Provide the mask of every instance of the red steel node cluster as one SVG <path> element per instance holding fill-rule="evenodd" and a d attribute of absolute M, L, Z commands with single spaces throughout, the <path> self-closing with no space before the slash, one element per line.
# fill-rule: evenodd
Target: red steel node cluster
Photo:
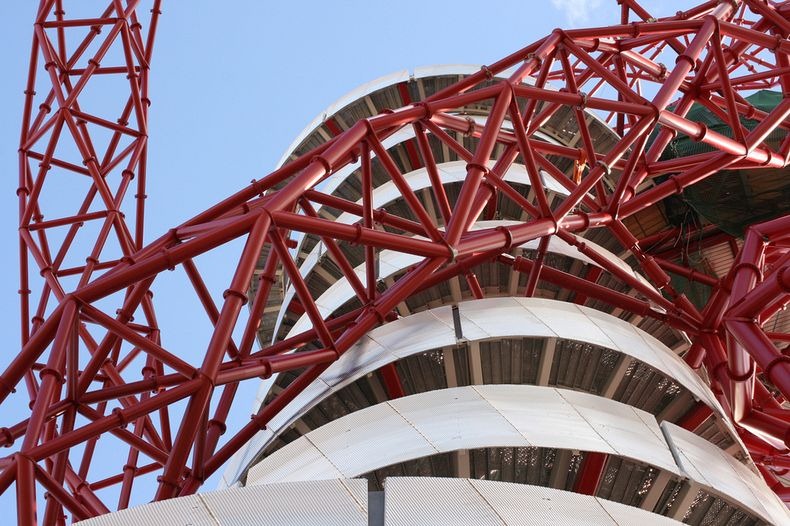
<path fill-rule="evenodd" d="M 93 18 L 70 18 L 65 0 L 41 0 L 34 26 L 19 151 L 21 349 L 0 376 L 0 402 L 21 389 L 30 397 L 30 415 L 20 422 L 0 422 L 0 442 L 12 452 L 0 460 L 0 492 L 16 489 L 19 524 L 58 523 L 67 515 L 77 520 L 128 507 L 138 477 L 158 474 L 155 501 L 192 493 L 308 384 L 371 329 L 393 318 L 395 307 L 411 294 L 460 275 L 477 297 L 485 296 L 470 269 L 485 261 L 528 274 L 527 295 L 543 279 L 575 292 L 581 301 L 592 298 L 684 331 L 693 343 L 683 357 L 705 375 L 769 483 L 786 500 L 790 494 L 780 480 L 790 466 L 790 363 L 786 348 L 790 335 L 764 328 L 790 299 L 790 217 L 749 225 L 741 242 L 733 242 L 735 261 L 723 279 L 695 269 L 666 249 L 678 233 L 670 227 L 640 239 L 633 233 L 632 220 L 661 201 L 723 170 L 782 169 L 790 159 L 790 134 L 769 145 L 769 133 L 790 129 L 790 2 L 711 0 L 671 17 L 656 20 L 634 0 L 620 0 L 621 24 L 601 28 L 558 30 L 426 99 L 366 119 L 146 244 L 143 235 L 147 145 L 148 79 L 160 1 L 113 0 Z M 202 303 L 212 332 L 198 363 L 189 363 L 158 326 L 152 289 L 159 275 L 179 266 L 192 285 L 178 296 Z M 323 318 L 292 257 L 294 232 L 319 236 L 363 306 L 340 316 Z M 313 328 L 260 349 L 254 341 L 278 268 L 291 281 Z M 442 224 L 429 215 L 382 144 L 385 139 L 406 126 L 414 129 L 417 158 L 430 177 Z M 562 237 L 634 290 L 628 295 L 598 284 L 600 273 L 580 278 L 550 267 L 542 260 L 550 236 Z M 239 383 L 294 370 L 300 374 L 237 430 L 225 423 Z M 245 242 L 238 260 L 227 264 L 232 276 L 220 302 L 215 302 L 194 259 L 238 238 Z M 625 249 L 652 287 L 586 248 L 572 234 L 603 228 Z M 440 142 L 466 162 L 467 176 L 454 203 L 445 193 L 428 140 Z M 373 205 L 371 164 L 374 157 L 403 195 L 411 214 L 403 218 Z M 562 107 L 572 107 L 582 139 L 574 148 L 543 141 L 534 133 Z M 362 201 L 356 202 L 322 192 L 320 182 L 350 162 L 361 165 Z M 422 258 L 390 285 L 376 282 L 376 253 L 384 248 Z M 479 216 L 491 218 L 503 197 L 519 205 L 528 219 L 510 226 L 470 231 Z M 86 190 L 83 198 L 68 203 L 72 212 L 52 216 L 39 197 L 73 182 Z M 91 110 L 90 88 L 109 79 L 117 81 L 118 114 Z M 699 308 L 671 284 L 670 273 L 712 288 L 707 304 Z M 588 126 L 590 114 L 599 115 L 620 139 L 605 151 L 596 151 Z M 524 196 L 502 176 L 517 159 L 526 167 L 533 192 Z M 699 104 L 730 126 L 731 134 L 719 133 L 685 116 Z M 770 112 L 757 109 L 744 97 L 758 89 L 775 89 L 785 96 Z M 668 145 L 679 136 L 707 146 L 701 153 L 675 158 L 661 157 Z M 341 248 L 352 244 L 365 248 L 365 279 L 359 278 Z M 566 188 L 568 194 L 551 207 L 541 173 L 547 173 Z M 542 241 L 536 258 L 511 257 L 510 248 L 539 237 Z M 492 108 L 482 124 L 456 111 L 483 101 Z M 330 221 L 315 211 L 325 206 L 357 217 L 353 225 Z M 96 466 L 100 449 L 110 449 L 115 466 Z M 35 502 L 44 491 L 47 503 L 37 515 Z M 253 280 L 257 292 L 248 308 L 248 291 Z M 262 253 L 267 257 L 262 272 L 255 272 Z M 457 131 L 475 140 L 458 142 Z M 101 491 L 113 487 L 112 502 Z M 742 119 L 758 121 L 748 129 Z"/>

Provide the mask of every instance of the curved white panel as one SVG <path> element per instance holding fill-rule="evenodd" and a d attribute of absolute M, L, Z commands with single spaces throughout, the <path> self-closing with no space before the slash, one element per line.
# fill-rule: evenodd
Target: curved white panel
<path fill-rule="evenodd" d="M 453 451 L 495 447 L 546 447 L 599 452 L 627 458 L 653 466 L 690 481 L 692 498 L 700 488 L 774 524 L 790 524 L 790 513 L 757 474 L 704 439 L 670 423 L 658 424 L 652 415 L 627 405 L 587 393 L 547 387 L 516 385 L 482 385 L 432 391 L 393 400 L 360 410 L 326 424 L 278 450 L 255 466 L 248 472 L 248 484 L 259 485 L 308 479 L 335 478 L 338 471 L 345 477 L 355 477 L 401 462 Z M 313 458 L 323 458 L 324 470 L 297 458 L 307 448 Z M 677 506 L 690 506 L 694 499 L 685 500 Z"/>
<path fill-rule="evenodd" d="M 345 480 L 337 479 L 290 483 L 250 488 L 230 489 L 161 501 L 105 515 L 77 523 L 81 526 L 171 526 L 181 525 L 200 526 L 254 526 L 264 524 L 268 526 L 368 526 L 368 493 L 366 480 Z"/>
<path fill-rule="evenodd" d="M 670 526 L 683 524 L 674 520 L 643 510 L 603 499 L 550 488 L 486 480 L 433 478 L 425 477 L 391 477 L 386 480 L 385 495 L 385 526 L 446 526 L 451 524 L 485 526 L 491 525 L 500 526 L 609 526 Z"/>
<path fill-rule="evenodd" d="M 709 493 L 733 499 L 770 523 L 778 525 L 790 524 L 790 514 L 785 504 L 767 486 L 761 477 L 739 462 L 702 438 L 680 427 L 664 421 L 661 426 L 677 460 L 685 476 L 700 483 Z"/>
<path fill-rule="evenodd" d="M 547 387 L 516 385 L 482 385 L 438 390 L 396 399 L 357 411 L 326 424 L 276 451 L 249 470 L 247 483 L 253 485 L 321 478 L 335 478 L 339 470 L 344 477 L 355 477 L 397 463 L 450 451 L 491 447 L 550 447 L 607 453 L 647 463 L 676 474 L 680 472 L 653 416 L 630 406 L 594 395 Z M 305 472 L 305 464 L 297 458 L 305 446 L 320 453 L 333 468 L 320 473 L 310 465 L 309 474 Z"/>
<path fill-rule="evenodd" d="M 534 298 L 491 298 L 465 302 L 458 304 L 461 331 L 467 342 L 510 337 L 553 337 L 593 344 L 618 351 L 650 366 L 676 381 L 720 415 L 724 414 L 718 402 L 703 381 L 673 352 L 657 340 L 625 321 L 597 310 L 560 301 Z M 233 484 L 253 459 L 276 435 L 303 415 L 322 400 L 365 375 L 399 359 L 433 349 L 451 346 L 457 343 L 451 307 L 444 306 L 402 318 L 372 330 L 301 393 L 229 461 L 222 484 L 226 486 Z M 275 379 L 271 378 L 262 382 L 254 410 L 258 410 Z"/>

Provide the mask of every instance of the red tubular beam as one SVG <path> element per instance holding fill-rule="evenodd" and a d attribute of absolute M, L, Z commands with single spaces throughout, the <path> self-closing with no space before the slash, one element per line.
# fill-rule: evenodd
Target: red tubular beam
<path fill-rule="evenodd" d="M 745 145 L 709 129 L 702 124 L 693 122 L 667 111 L 662 111 L 659 116 L 659 123 L 669 128 L 686 135 L 698 142 L 702 142 L 722 151 L 745 159 L 758 164 L 771 166 L 777 168 L 782 167 L 784 163 L 768 150 L 761 148 L 750 149 Z"/>
<path fill-rule="evenodd" d="M 712 410 L 704 403 L 698 400 L 693 407 L 677 422 L 677 425 L 692 432 L 711 416 Z"/>
<path fill-rule="evenodd" d="M 473 222 L 477 215 L 471 213 L 471 206 L 475 201 L 480 185 L 487 170 L 486 166 L 495 145 L 496 138 L 512 98 L 512 90 L 500 88 L 500 92 L 497 97 L 491 112 L 487 119 L 485 128 L 472 162 L 467 165 L 467 174 L 454 208 L 452 216 L 446 227 L 446 241 L 452 246 L 456 245 L 470 222 L 470 218 Z"/>
<path fill-rule="evenodd" d="M 382 367 L 379 371 L 383 380 L 385 388 L 390 399 L 396 399 L 405 396 L 405 394 L 397 369 L 397 367 L 393 362 Z"/>
<path fill-rule="evenodd" d="M 46 470 L 37 468 L 35 474 L 36 478 L 49 493 L 48 498 L 53 498 L 67 509 L 77 521 L 87 519 L 95 515 L 95 513 L 87 508 L 76 498 L 67 491 L 62 485 L 52 478 Z"/>
<path fill-rule="evenodd" d="M 452 255 L 446 245 L 376 230 L 370 230 L 357 225 L 347 225 L 327 220 L 312 218 L 284 212 L 276 212 L 272 214 L 275 224 L 280 227 L 318 235 L 322 234 L 331 235 L 337 239 L 359 244 L 370 245 L 379 248 L 396 250 L 426 257 L 448 257 Z"/>
<path fill-rule="evenodd" d="M 742 427 L 759 436 L 776 439 L 776 447 L 780 447 L 785 446 L 784 449 L 790 445 L 790 424 L 786 421 L 769 415 L 760 411 L 752 410 L 747 417 L 738 422 Z"/>
<path fill-rule="evenodd" d="M 541 271 L 543 267 L 543 260 L 550 240 L 550 236 L 545 236 L 539 241 L 538 252 L 531 270 L 528 275 L 527 283 L 525 289 L 525 296 L 529 297 L 533 296 L 538 283 Z"/>
<path fill-rule="evenodd" d="M 362 223 L 365 228 L 374 229 L 373 218 L 373 190 L 372 171 L 369 143 L 363 141 L 361 156 L 361 165 L 363 193 L 362 199 L 363 205 Z M 424 132 L 420 126 L 415 125 L 415 130 L 424 164 L 428 172 L 443 214 L 445 224 L 449 213 L 449 205 L 437 170 Z M 365 245 L 365 272 L 368 300 L 373 301 L 377 294 L 376 250 L 373 246 Z"/>
<path fill-rule="evenodd" d="M 323 317 L 314 301 L 306 284 L 301 276 L 300 272 L 290 255 L 282 237 L 279 232 L 273 230 L 270 234 L 272 245 L 284 267 L 286 273 L 289 277 L 304 308 L 314 327 L 317 331 L 323 345 L 330 348 L 334 347 L 334 342 L 331 334 L 324 322 Z"/>
<path fill-rule="evenodd" d="M 345 131 L 333 125 L 334 138 L 225 199 L 149 244 L 143 244 L 149 99 L 148 74 L 161 0 L 154 0 L 149 32 L 144 34 L 136 10 L 138 2 L 115 0 L 94 18 L 67 19 L 60 0 L 43 0 L 36 16 L 24 102 L 18 161 L 19 246 L 22 349 L 0 375 L 0 403 L 24 380 L 31 402 L 29 417 L 0 431 L 0 441 L 19 450 L 0 462 L 0 493 L 16 482 L 20 524 L 34 524 L 37 485 L 47 491 L 44 523 L 64 521 L 64 511 L 80 519 L 109 511 L 93 490 L 120 485 L 119 508 L 135 501 L 132 491 L 139 474 L 161 472 L 155 500 L 191 493 L 372 328 L 396 318 L 396 306 L 416 293 L 461 275 L 476 298 L 485 294 L 472 270 L 481 263 L 503 264 L 528 275 L 525 293 L 533 294 L 540 279 L 556 283 L 581 304 L 589 297 L 687 332 L 693 341 L 685 359 L 694 367 L 706 366 L 711 387 L 775 491 L 790 501 L 775 475 L 789 469 L 790 413 L 782 407 L 790 397 L 789 335 L 762 328 L 790 298 L 790 220 L 786 217 L 750 227 L 729 274 L 721 280 L 678 262 L 686 239 L 700 248 L 735 242 L 731 236 L 705 228 L 666 230 L 638 240 L 622 221 L 720 170 L 784 169 L 790 157 L 790 138 L 765 144 L 771 132 L 790 129 L 790 96 L 769 112 L 757 110 L 743 97 L 751 90 L 776 86 L 790 93 L 790 6 L 755 0 L 736 2 L 713 0 L 656 22 L 635 0 L 622 0 L 618 26 L 557 31 L 419 102 L 361 120 Z M 211 335 L 200 366 L 192 366 L 163 344 L 149 288 L 160 273 L 182 264 L 209 318 Z M 324 318 L 286 243 L 291 231 L 320 238 L 363 305 L 341 316 Z M 297 290 L 298 300 L 285 308 L 309 316 L 313 328 L 254 352 L 257 333 L 280 264 Z M 298 370 L 296 379 L 267 403 L 217 451 L 240 381 Z M 220 309 L 191 260 L 244 235 L 246 242 Z M 409 186 L 383 143 L 406 125 L 415 128 L 415 141 L 406 145 L 409 164 L 426 168 L 445 232 Z M 71 216 L 44 219 L 41 197 L 52 193 L 53 173 L 74 175 L 90 186 Z M 656 289 L 570 234 L 604 226 L 635 259 Z M 89 114 L 84 98 L 95 75 L 126 76 L 117 114 Z M 370 148 L 402 194 L 416 221 L 373 207 L 374 176 Z M 543 264 L 551 235 L 556 235 L 593 260 L 584 279 Z M 361 204 L 316 190 L 320 183 L 361 157 Z M 468 165 L 457 202 L 450 204 L 432 150 L 437 142 Z M 86 479 L 98 456 L 103 433 L 122 445 L 126 466 L 91 484 Z M 383 249 L 422 257 L 393 283 L 377 283 L 376 254 Z M 595 495 L 606 466 L 607 454 L 587 452 L 573 486 L 576 492 Z M 668 272 L 710 287 L 712 294 L 702 313 L 671 286 Z M 494 219 L 501 199 L 514 202 L 524 219 L 506 226 L 470 231 L 479 216 Z M 677 159 L 658 160 L 678 133 L 716 150 Z M 717 133 L 685 116 L 697 103 L 733 128 L 733 134 Z M 562 145 L 541 135 L 564 111 L 579 127 Z M 239 321 L 267 239 L 272 245 L 249 316 Z M 503 179 L 520 154 L 529 178 L 530 196 Z M 394 363 L 378 371 L 391 399 L 406 394 Z M 711 408 L 698 402 L 678 422 L 693 431 L 710 418 Z M 607 113 L 616 137 L 596 138 L 590 112 Z M 540 238 L 536 261 L 509 255 L 522 243 Z M 630 288 L 629 295 L 596 284 L 603 270 Z M 323 219 L 312 203 L 350 215 L 352 224 Z M 83 223 L 99 220 L 96 236 L 86 244 L 75 243 Z M 556 197 L 544 186 L 542 170 L 569 192 Z M 101 28 L 79 40 L 67 40 L 65 28 Z M 487 119 L 469 119 L 464 112 L 488 107 Z M 64 268 L 82 249 L 88 256 L 84 265 Z M 364 253 L 365 285 L 353 268 Z M 113 46 L 122 48 L 112 64 L 103 64 Z M 657 63 L 666 53 L 678 55 L 672 66 Z M 70 137 L 77 147 L 66 153 L 60 143 Z M 568 164 L 590 165 L 568 177 Z M 741 125 L 741 118 L 758 122 L 751 132 Z M 132 364 L 145 361 L 143 372 L 136 377 Z M 135 187 L 134 208 L 124 201 Z M 155 460 L 139 467 L 140 453 Z M 134 209 L 129 225 L 121 211 Z M 97 142 L 94 129 L 111 137 Z M 233 341 L 243 323 L 240 348 Z M 644 20 L 629 24 L 629 12 Z M 73 275 L 76 288 L 62 280 Z M 42 279 L 28 277 L 36 267 Z"/>
<path fill-rule="evenodd" d="M 608 458 L 608 454 L 595 452 L 586 452 L 575 481 L 573 491 L 585 495 L 595 495 Z"/>
<path fill-rule="evenodd" d="M 657 312 L 653 313 L 649 303 L 609 289 L 583 279 L 550 267 L 544 266 L 543 271 L 546 280 L 564 286 L 613 305 L 643 316 L 651 315 L 656 316 Z M 520 272 L 529 273 L 535 265 L 534 261 L 518 256 L 511 261 L 500 258 L 501 262 L 512 265 L 514 269 Z"/>
<path fill-rule="evenodd" d="M 757 317 L 759 313 L 769 308 L 773 302 L 787 300 L 786 296 L 790 291 L 790 265 L 786 265 L 775 272 L 772 277 L 764 281 L 745 295 L 742 300 L 730 308 L 726 316 L 733 319 L 740 318 L 744 318 L 749 319 Z"/>
<path fill-rule="evenodd" d="M 740 321 L 725 320 L 724 324 L 728 332 L 746 349 L 757 364 L 786 398 L 790 398 L 790 358 L 781 354 L 762 330 L 754 324 Z M 751 404 L 751 395 L 746 401 Z"/>
<path fill-rule="evenodd" d="M 363 304 L 367 301 L 368 291 L 364 286 L 346 257 L 337 244 L 334 239 L 326 236 L 321 236 L 321 240 L 326 247 L 333 261 L 341 270 L 344 276 L 352 286 L 357 296 Z M 318 214 L 308 200 L 300 200 L 300 205 L 308 216 L 317 218 Z"/>
<path fill-rule="evenodd" d="M 719 280 L 716 278 L 681 265 L 656 257 L 654 259 L 660 267 L 669 272 L 679 275 L 688 279 L 712 287 L 719 285 Z"/>
<path fill-rule="evenodd" d="M 312 190 L 305 191 L 305 197 L 311 201 L 322 205 L 332 207 L 364 219 L 365 214 L 364 207 L 341 198 L 325 194 Z M 373 209 L 370 211 L 372 219 L 382 224 L 417 235 L 425 235 L 425 232 L 419 223 L 390 214 L 383 210 Z"/>
<path fill-rule="evenodd" d="M 30 458 L 16 455 L 16 492 L 17 518 L 19 526 L 33 526 L 37 523 L 36 512 L 36 502 L 35 480 L 34 476 L 35 468 L 35 464 Z"/>

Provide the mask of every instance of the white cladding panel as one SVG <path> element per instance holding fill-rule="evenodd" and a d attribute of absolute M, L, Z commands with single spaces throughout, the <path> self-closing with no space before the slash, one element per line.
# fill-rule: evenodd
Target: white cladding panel
<path fill-rule="evenodd" d="M 423 436 L 439 451 L 450 451 L 469 448 L 491 440 L 512 447 L 525 447 L 531 444 L 512 424 L 496 411 L 491 411 L 491 404 L 474 389 L 446 389 L 435 392 L 436 396 L 431 398 L 430 404 L 426 404 L 424 399 L 412 395 L 393 400 L 389 403 Z M 442 418 L 437 418 L 437 408 L 442 408 Z"/>
<path fill-rule="evenodd" d="M 672 526 L 682 523 L 640 509 L 610 502 L 599 498 L 549 488 L 493 481 L 462 479 L 392 477 L 387 479 L 385 487 L 385 526 L 434 526 L 465 525 L 486 526 L 490 525 L 505 526 Z"/>
<path fill-rule="evenodd" d="M 217 525 L 201 498 L 197 494 L 186 497 L 151 503 L 143 506 L 120 511 L 79 522 L 78 526 L 138 526 L 142 525 L 151 526 L 213 526 Z"/>
<path fill-rule="evenodd" d="M 758 516 L 764 518 L 770 523 L 779 525 L 790 524 L 790 514 L 785 506 L 758 475 L 732 458 L 717 447 L 698 436 L 680 427 L 664 421 L 661 425 L 670 445 L 679 461 L 680 466 L 686 476 L 701 483 L 706 491 L 735 501 Z"/>
<path fill-rule="evenodd" d="M 359 479 L 353 480 L 334 480 L 297 482 L 249 488 L 231 489 L 179 498 L 154 503 L 106 515 L 77 523 L 81 526 L 254 526 L 263 524 L 270 526 L 368 526 L 368 500 L 367 481 Z"/>
<path fill-rule="evenodd" d="M 425 437 L 388 403 L 384 403 L 369 407 L 328 423 L 299 439 L 306 438 L 320 450 L 334 467 L 348 478 L 366 473 L 371 462 L 382 465 L 389 465 L 418 457 L 434 454 L 438 452 Z M 287 450 L 287 446 L 278 451 Z"/>
<path fill-rule="evenodd" d="M 660 428 L 654 417 L 650 414 L 625 404 L 603 404 L 600 397 L 586 393 L 568 390 L 558 391 L 581 416 L 619 455 L 638 459 L 668 471 L 678 473 L 678 468 L 661 434 Z"/>
<path fill-rule="evenodd" d="M 460 325 L 464 340 L 475 341 L 508 337 L 555 337 L 599 345 L 621 352 L 655 368 L 676 381 L 720 415 L 724 412 L 706 385 L 677 355 L 657 340 L 625 321 L 593 309 L 548 299 L 507 297 L 468 301 L 459 304 Z M 401 358 L 432 349 L 451 346 L 457 342 L 451 307 L 443 306 L 402 318 L 372 330 L 348 351 L 270 422 L 268 428 L 258 433 L 245 448 L 232 458 L 223 480 L 226 485 L 233 484 L 257 453 L 279 432 L 302 416 L 319 402 L 359 378 Z M 259 407 L 274 378 L 262 384 L 256 403 Z"/>
<path fill-rule="evenodd" d="M 679 473 L 667 444 L 656 439 L 657 424 L 653 416 L 634 408 L 602 397 L 547 387 L 516 385 L 486 385 L 454 388 L 427 392 L 386 402 L 360 410 L 330 422 L 283 447 L 251 468 L 248 474 L 248 484 L 264 484 L 296 479 L 294 473 L 304 473 L 309 464 L 311 478 L 335 478 L 338 470 L 346 477 L 355 477 L 403 461 L 461 449 L 538 446 L 610 453 L 655 465 L 674 473 Z M 298 458 L 302 454 L 310 455 L 310 463 Z M 324 456 L 324 461 L 315 457 L 316 449 Z M 327 469 L 325 473 L 312 468 L 319 465 Z M 620 438 L 617 431 L 626 428 Z"/>

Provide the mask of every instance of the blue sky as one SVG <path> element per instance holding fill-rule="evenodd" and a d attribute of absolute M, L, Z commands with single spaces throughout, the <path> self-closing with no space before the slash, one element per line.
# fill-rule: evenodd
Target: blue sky
<path fill-rule="evenodd" d="M 486 3 L 468 1 L 440 2 L 405 0 L 396 3 L 349 0 L 333 2 L 191 1 L 165 1 L 152 65 L 151 92 L 147 240 L 155 237 L 271 170 L 294 137 L 324 108 L 356 86 L 393 71 L 431 64 L 486 64 L 545 35 L 557 26 L 604 25 L 615 23 L 620 12 L 615 0 L 497 1 Z M 0 352 L 0 371 L 5 367 L 18 349 L 19 333 L 17 298 L 17 154 L 21 106 L 36 1 L 0 1 L 0 20 L 5 21 L 0 40 L 0 208 L 0 325 L 5 345 Z M 166 345 L 179 348 L 184 358 L 197 364 L 206 333 L 194 327 L 205 324 L 205 315 L 194 301 L 179 301 L 177 279 L 157 285 L 157 307 Z M 226 288 L 230 275 L 221 252 L 201 262 L 208 283 L 214 291 Z M 242 424 L 248 416 L 255 387 L 252 383 L 244 389 L 230 421 Z M 0 408 L 0 427 L 24 418 L 21 398 Z M 674 13 L 681 3 L 649 1 L 645 5 L 658 16 Z M 13 490 L 0 497 L 0 510 L 14 510 Z M 107 2 L 95 2 L 98 12 Z M 205 488 L 212 489 L 216 483 L 211 479 Z M 89 0 L 76 0 L 83 6 Z"/>

